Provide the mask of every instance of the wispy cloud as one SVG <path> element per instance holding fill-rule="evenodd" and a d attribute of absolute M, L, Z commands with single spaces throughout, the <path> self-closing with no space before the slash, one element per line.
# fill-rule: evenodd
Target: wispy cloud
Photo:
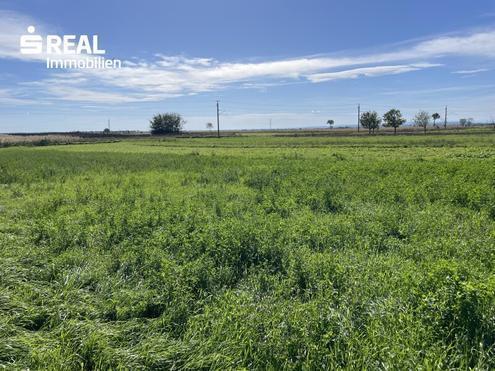
<path fill-rule="evenodd" d="M 63 100 L 102 103 L 125 103 L 145 101 L 158 101 L 173 97 L 217 90 L 229 87 L 249 87 L 270 86 L 294 82 L 303 83 L 319 83 L 344 79 L 351 79 L 401 74 L 441 66 L 438 60 L 453 56 L 495 58 L 495 30 L 485 30 L 465 34 L 436 37 L 426 40 L 409 43 L 405 46 L 389 48 L 387 52 L 369 54 L 357 52 L 342 56 L 313 56 L 256 62 L 229 62 L 207 57 L 195 58 L 158 54 L 151 60 L 125 60 L 121 69 L 92 70 L 70 70 L 49 73 L 49 77 L 35 82 L 39 89 L 40 97 Z M 26 60 L 18 51 L 20 35 L 24 33 L 28 24 L 40 24 L 26 15 L 17 13 L 0 11 L 0 58 L 14 58 Z"/>
<path fill-rule="evenodd" d="M 8 89 L 0 89 L 0 105 L 21 105 L 32 104 L 37 103 L 37 101 L 33 99 L 26 98 L 25 96 L 21 96 L 15 92 L 12 91 Z"/>
<path fill-rule="evenodd" d="M 476 74 L 484 72 L 490 71 L 490 69 L 484 68 L 478 68 L 480 69 L 462 70 L 455 71 L 452 73 L 456 74 L 467 75 Z"/>
<path fill-rule="evenodd" d="M 420 95 L 424 96 L 435 95 L 446 93 L 458 92 L 469 91 L 478 91 L 493 90 L 495 87 L 495 85 L 491 84 L 486 84 L 484 85 L 469 85 L 451 86 L 435 88 L 421 89 L 407 89 L 399 90 L 385 91 L 380 94 L 385 95 L 394 96 L 401 95 Z"/>
<path fill-rule="evenodd" d="M 307 76 L 310 81 L 315 82 L 320 82 L 344 79 L 355 79 L 361 77 L 368 77 L 399 74 L 434 67 L 442 66 L 442 64 L 421 63 L 423 64 L 399 65 L 386 65 L 370 67 L 358 68 L 340 71 L 314 74 Z"/>
<path fill-rule="evenodd" d="M 33 59 L 33 57 L 28 55 L 22 55 L 19 51 L 19 39 L 21 35 L 26 33 L 27 27 L 35 22 L 32 18 L 26 15 L 10 11 L 0 10 L 0 57 L 3 58 L 28 59 Z"/>
<path fill-rule="evenodd" d="M 47 57 L 51 57 L 52 55 L 47 54 L 45 49 L 41 54 L 22 54 L 20 51 L 20 36 L 27 34 L 27 28 L 32 25 L 35 26 L 35 34 L 43 36 L 50 34 L 57 34 L 55 27 L 46 24 L 27 15 L 18 12 L 2 10 L 0 8 L 0 58 L 7 59 L 14 59 L 33 62 L 45 62 Z M 95 58 L 91 55 L 69 55 L 57 54 L 57 59 L 90 59 Z"/>
<path fill-rule="evenodd" d="M 406 55 L 413 55 L 427 57 L 438 57 L 451 55 L 466 56 L 472 56 L 495 57 L 495 30 L 489 30 L 466 35 L 438 37 L 427 41 L 421 42 L 410 50 L 405 52 Z"/>

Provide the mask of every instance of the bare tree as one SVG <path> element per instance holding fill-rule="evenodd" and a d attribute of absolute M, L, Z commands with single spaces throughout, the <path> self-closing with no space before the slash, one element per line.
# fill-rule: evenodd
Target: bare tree
<path fill-rule="evenodd" d="M 213 123 L 209 122 L 206 124 L 206 128 L 211 131 L 214 127 Z"/>
<path fill-rule="evenodd" d="M 417 126 L 422 127 L 423 127 L 424 131 L 425 135 L 426 134 L 426 130 L 428 125 L 430 121 L 430 116 L 428 112 L 424 111 L 419 111 L 416 115 L 414 119 L 414 122 Z"/>

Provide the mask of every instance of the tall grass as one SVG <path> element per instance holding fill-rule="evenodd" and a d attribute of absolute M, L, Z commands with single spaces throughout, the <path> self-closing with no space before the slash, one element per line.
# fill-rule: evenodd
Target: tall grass
<path fill-rule="evenodd" d="M 495 324 L 495 154 L 492 136 L 440 137 L 430 138 L 352 138 L 339 142 L 332 138 L 243 138 L 146 140 L 107 144 L 33 148 L 9 148 L 0 150 L 0 361 L 6 368 L 56 369 L 214 369 L 425 368 L 494 368 Z"/>

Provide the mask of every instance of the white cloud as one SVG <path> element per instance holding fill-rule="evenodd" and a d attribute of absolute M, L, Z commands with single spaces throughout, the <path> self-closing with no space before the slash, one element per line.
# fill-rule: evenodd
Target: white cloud
<path fill-rule="evenodd" d="M 87 89 L 65 86 L 52 86 L 54 87 L 47 86 L 45 92 L 52 97 L 62 99 L 67 101 L 84 102 L 96 102 L 104 104 L 110 103 L 110 104 L 135 102 L 144 100 L 144 98 L 131 95 L 105 91 L 100 91 L 92 89 Z"/>
<path fill-rule="evenodd" d="M 34 20 L 30 17 L 16 12 L 0 10 L 0 57 L 3 58 L 28 59 L 33 59 L 33 57 L 28 55 L 22 55 L 19 51 L 19 44 L 20 36 L 26 33 L 27 26 L 34 24 Z"/>
<path fill-rule="evenodd" d="M 310 81 L 315 82 L 322 82 L 343 79 L 355 79 L 363 76 L 368 77 L 399 74 L 434 67 L 443 66 L 440 64 L 434 64 L 424 63 L 422 64 L 400 65 L 390 65 L 359 68 L 334 72 L 320 73 L 307 76 Z"/>
<path fill-rule="evenodd" d="M 83 73 L 95 83 L 112 88 L 127 90 L 137 99 L 148 100 L 161 100 L 171 96 L 199 93 L 221 89 L 227 86 L 255 87 L 308 81 L 314 83 L 339 79 L 389 75 L 415 71 L 438 66 L 438 63 L 418 63 L 416 59 L 436 58 L 448 55 L 466 55 L 495 56 L 495 31 L 464 36 L 444 37 L 418 43 L 408 48 L 385 53 L 356 56 L 332 57 L 320 56 L 258 62 L 242 63 L 223 62 L 210 58 L 189 58 L 182 56 L 171 56 L 157 55 L 158 59 L 153 61 L 125 64 L 122 69 L 108 70 L 87 70 Z M 335 71 L 337 68 L 364 66 L 343 71 Z M 398 61 L 412 61 L 406 64 L 389 64 Z M 65 76 L 71 79 L 70 72 Z"/>
<path fill-rule="evenodd" d="M 89 70 L 70 70 L 51 73 L 49 78 L 35 82 L 40 87 L 39 91 L 42 96 L 73 101 L 116 103 L 126 103 L 140 101 L 157 101 L 172 97 L 216 90 L 230 86 L 245 87 L 269 86 L 294 82 L 305 82 L 316 83 L 341 79 L 354 79 L 362 77 L 391 75 L 416 71 L 441 65 L 437 63 L 418 63 L 422 61 L 453 56 L 474 56 L 488 58 L 495 58 L 495 29 L 462 35 L 437 37 L 429 40 L 413 43 L 381 53 L 341 56 L 314 56 L 257 62 L 235 62 L 221 61 L 211 58 L 190 58 L 183 56 L 171 56 L 156 54 L 154 60 L 126 60 L 121 69 Z M 27 58 L 18 52 L 19 36 L 25 32 L 27 25 L 34 24 L 41 30 L 49 28 L 20 13 L 0 11 L 0 58 Z"/>
<path fill-rule="evenodd" d="M 9 59 L 15 59 L 34 62 L 46 61 L 46 57 L 54 57 L 45 52 L 38 54 L 22 54 L 20 51 L 20 40 L 21 36 L 27 34 L 27 30 L 28 26 L 34 26 L 36 35 L 46 36 L 48 34 L 57 34 L 56 30 L 52 27 L 45 24 L 27 15 L 18 12 L 2 10 L 0 8 L 0 58 Z M 96 58 L 91 55 L 69 55 L 57 54 L 56 59 L 89 59 Z"/>
<path fill-rule="evenodd" d="M 461 70 L 455 71 L 452 73 L 457 74 L 466 75 L 466 74 L 470 75 L 471 74 L 476 74 L 478 73 L 490 71 L 490 69 L 484 68 L 478 68 L 480 69 L 465 70 Z"/>
<path fill-rule="evenodd" d="M 492 31 L 477 32 L 469 35 L 441 37 L 422 42 L 412 49 L 411 54 L 417 53 L 420 56 L 428 57 L 426 56 L 436 57 L 448 55 L 475 56 L 495 57 L 495 31 L 491 30 Z"/>

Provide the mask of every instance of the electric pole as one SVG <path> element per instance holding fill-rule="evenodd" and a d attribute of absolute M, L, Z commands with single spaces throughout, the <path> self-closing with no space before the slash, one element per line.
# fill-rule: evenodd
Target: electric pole
<path fill-rule="evenodd" d="M 444 121 L 444 128 L 448 127 L 447 126 L 447 120 L 448 108 L 449 107 L 445 106 L 445 110 Z"/>
<path fill-rule="evenodd" d="M 219 120 L 219 102 L 217 99 L 216 103 L 217 117 L 217 135 L 219 139 L 220 137 L 220 128 L 219 123 L 220 125 Z"/>
<path fill-rule="evenodd" d="M 271 131 L 272 127 L 272 120 L 270 117 L 269 122 L 269 128 Z"/>
<path fill-rule="evenodd" d="M 357 129 L 359 133 L 360 129 L 360 104 L 358 104 L 358 115 L 357 117 L 358 119 L 357 126 L 358 124 Z"/>
<path fill-rule="evenodd" d="M 108 119 L 108 129 L 110 132 L 110 119 Z"/>

